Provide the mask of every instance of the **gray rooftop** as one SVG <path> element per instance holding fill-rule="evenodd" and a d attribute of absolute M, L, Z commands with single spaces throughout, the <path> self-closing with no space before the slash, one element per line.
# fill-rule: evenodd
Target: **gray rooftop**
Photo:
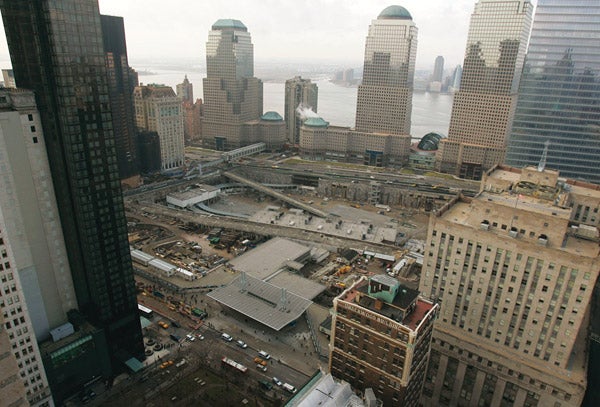
<path fill-rule="evenodd" d="M 300 317 L 312 303 L 311 301 L 271 284 L 244 273 L 227 286 L 214 290 L 207 295 L 222 304 L 235 310 L 275 330 L 280 330 Z"/>
<path fill-rule="evenodd" d="M 263 280 L 267 279 L 282 268 L 286 268 L 290 265 L 297 261 L 304 256 L 309 255 L 311 249 L 295 242 L 277 237 L 264 243 L 236 258 L 230 261 L 231 266 L 238 271 L 244 271 L 259 279 Z"/>

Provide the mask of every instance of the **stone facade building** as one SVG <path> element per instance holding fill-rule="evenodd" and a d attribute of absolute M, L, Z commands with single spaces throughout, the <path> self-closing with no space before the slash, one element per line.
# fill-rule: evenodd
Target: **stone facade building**
<path fill-rule="evenodd" d="M 422 399 L 424 406 L 453 405 L 577 406 L 581 404 L 586 386 L 586 361 L 587 334 L 594 288 L 600 269 L 597 222 L 600 203 L 600 189 L 596 186 L 559 178 L 556 171 L 529 167 L 522 170 L 506 167 L 499 167 L 484 174 L 480 194 L 473 198 L 458 198 L 430 217 L 424 264 L 419 289 L 424 295 L 441 304 L 440 315 L 435 324 L 431 357 Z"/>

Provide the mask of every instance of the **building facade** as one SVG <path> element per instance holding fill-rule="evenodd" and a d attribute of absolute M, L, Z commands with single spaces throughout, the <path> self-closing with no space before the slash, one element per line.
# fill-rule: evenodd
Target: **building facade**
<path fill-rule="evenodd" d="M 120 178 L 132 186 L 136 186 L 140 184 L 139 167 L 136 145 L 136 135 L 131 83 L 134 79 L 130 78 L 130 70 L 127 57 L 127 51 L 123 17 L 101 15 L 101 23 L 108 78 L 109 95 L 111 107 L 113 128 Z"/>
<path fill-rule="evenodd" d="M 181 98 L 182 101 L 188 103 L 193 104 L 194 99 L 193 98 L 193 84 L 189 82 L 186 74 L 182 83 L 176 85 L 176 92 L 177 96 Z"/>
<path fill-rule="evenodd" d="M 136 124 L 139 130 L 155 132 L 159 135 L 161 160 L 161 172 L 169 172 L 179 170 L 184 166 L 185 161 L 183 116 L 181 99 L 176 96 L 172 88 L 164 85 L 137 86 L 134 91 L 134 97 Z"/>
<path fill-rule="evenodd" d="M 231 150 L 251 143 L 247 141 L 247 135 L 244 131 L 244 124 L 251 121 L 259 120 L 263 109 L 263 90 L 262 81 L 254 77 L 253 60 L 253 45 L 247 28 L 240 20 L 222 19 L 213 24 L 206 46 L 207 77 L 203 81 L 204 103 L 203 136 L 203 145 L 219 150 Z"/>
<path fill-rule="evenodd" d="M 184 128 L 184 134 L 186 143 L 193 144 L 202 142 L 202 123 L 204 115 L 204 107 L 202 99 L 196 99 L 195 103 L 191 104 L 192 103 L 183 102 Z"/>
<path fill-rule="evenodd" d="M 431 357 L 422 399 L 424 406 L 452 405 L 577 406 L 581 404 L 586 386 L 587 338 L 591 299 L 600 268 L 598 229 L 579 220 L 578 208 L 583 205 L 600 206 L 600 191 L 596 186 L 558 178 L 558 171 L 529 167 L 521 169 L 499 167 L 485 174 L 479 194 L 473 198 L 458 198 L 431 216 L 429 226 L 420 290 L 424 295 L 441 303 L 440 316 L 435 325 Z"/>
<path fill-rule="evenodd" d="M 310 112 L 317 113 L 318 101 L 318 90 L 317 85 L 311 82 L 310 79 L 302 79 L 299 75 L 286 81 L 285 88 L 284 116 L 286 127 L 286 133 L 288 142 L 293 145 L 298 145 L 300 136 L 300 127 L 304 119 L 306 119 Z"/>
<path fill-rule="evenodd" d="M 402 135 L 360 132 L 347 127 L 333 126 L 319 117 L 312 117 L 305 120 L 300 129 L 300 141 L 299 146 L 302 156 L 314 160 L 346 161 L 370 166 L 385 167 L 383 166 L 400 167 L 407 164 L 409 155 L 411 139 L 409 135 Z"/>
<path fill-rule="evenodd" d="M 84 317 L 103 331 L 109 351 L 111 372 L 119 372 L 128 358 L 143 355 L 144 348 L 138 311 L 117 160 L 115 137 L 112 128 L 112 118 L 99 10 L 96 0 L 59 0 L 55 1 L 8 0 L 0 2 L 3 20 L 17 86 L 34 90 L 50 167 L 50 173 L 56 196 L 77 304 Z M 69 10 L 67 19 L 64 10 Z"/>
<path fill-rule="evenodd" d="M 0 391 L 2 392 L 3 402 L 13 407 L 29 406 L 26 393 L 24 382 L 20 379 L 17 358 L 12 352 L 3 352 L 0 356 Z M 6 322 L 1 312 L 0 314 L 0 349 L 9 349 L 11 345 L 8 332 L 4 327 Z"/>
<path fill-rule="evenodd" d="M 460 89 L 454 96 L 448 138 L 442 142 L 438 151 L 436 167 L 438 171 L 447 172 L 464 178 L 480 179 L 485 171 L 504 161 L 510 128 L 516 104 L 517 92 L 529 35 L 533 5 L 527 0 L 479 0 L 476 4 L 470 23 Z"/>
<path fill-rule="evenodd" d="M 373 390 L 377 398 L 383 401 L 383 405 L 417 406 L 423 383 L 429 355 L 433 325 L 439 306 L 419 297 L 419 292 L 400 285 L 397 279 L 384 275 L 377 275 L 367 279 L 363 277 L 351 287 L 334 299 L 329 364 L 329 370 L 337 378 L 344 380 L 363 393 L 369 388 Z"/>
<path fill-rule="evenodd" d="M 600 184 L 600 173 L 598 163 L 600 159 L 600 108 L 597 103 L 600 97 L 600 4 L 594 2 L 546 0 L 539 0 L 537 6 L 516 109 L 506 160 L 507 164 L 519 167 L 536 164 L 540 159 L 546 142 L 549 142 L 546 161 L 549 166 L 557 169 L 565 176 Z"/>
<path fill-rule="evenodd" d="M 412 98 L 418 31 L 409 12 L 405 8 L 398 6 L 390 6 L 383 10 L 376 20 L 372 20 L 366 40 L 365 53 L 362 83 L 358 88 L 355 129 L 360 132 L 406 135 L 410 133 L 411 126 Z"/>
<path fill-rule="evenodd" d="M 32 92 L 12 88 L 0 90 L 0 184 L 0 310 L 3 320 L 2 329 L 6 335 L 9 345 L 3 348 L 8 354 L 0 359 L 15 359 L 17 370 L 11 370 L 24 388 L 25 403 L 37 406 L 52 404 L 50 389 L 40 354 L 38 341 L 49 337 L 49 330 L 67 321 L 67 311 L 77 306 L 52 183 L 40 118 Z M 0 386 L 11 384 L 11 380 L 7 377 Z M 8 388 L 0 398 L 12 394 Z"/>
<path fill-rule="evenodd" d="M 14 74 L 12 69 L 2 69 L 3 83 L 4 81 L 4 87 L 9 88 L 16 88 L 16 82 L 15 84 Z"/>
<path fill-rule="evenodd" d="M 429 83 L 428 88 L 429 92 L 440 92 L 445 90 L 445 87 L 443 83 L 444 65 L 444 56 L 437 56 L 434 63 L 434 70 Z"/>

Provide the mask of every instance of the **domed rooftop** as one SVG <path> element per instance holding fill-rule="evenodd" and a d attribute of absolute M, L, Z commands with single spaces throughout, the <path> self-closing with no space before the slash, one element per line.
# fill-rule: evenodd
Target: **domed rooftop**
<path fill-rule="evenodd" d="M 386 8 L 379 14 L 378 19 L 393 19 L 412 20 L 412 16 L 403 6 L 393 5 Z"/>
<path fill-rule="evenodd" d="M 235 29 L 245 31 L 247 31 L 247 27 L 239 20 L 233 19 L 218 19 L 212 26 L 212 30 Z"/>
<path fill-rule="evenodd" d="M 261 116 L 261 120 L 268 121 L 273 121 L 271 122 L 279 121 L 283 121 L 283 120 L 282 116 L 278 113 L 274 111 L 269 111 L 267 112 Z"/>
<path fill-rule="evenodd" d="M 303 125 L 311 127 L 328 127 L 329 123 L 321 118 L 322 117 L 313 117 L 306 119 L 303 123 Z"/>
<path fill-rule="evenodd" d="M 440 140 L 447 137 L 439 133 L 431 132 L 422 137 L 422 138 L 416 147 L 420 150 L 427 151 L 434 151 L 438 150 Z"/>

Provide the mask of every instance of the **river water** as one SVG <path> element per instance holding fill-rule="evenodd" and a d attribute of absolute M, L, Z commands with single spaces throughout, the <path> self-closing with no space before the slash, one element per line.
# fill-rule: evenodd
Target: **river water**
<path fill-rule="evenodd" d="M 453 98 L 452 95 L 423 92 L 414 92 L 413 97 L 412 122 L 411 131 L 413 137 L 419 139 L 424 135 L 433 131 L 447 135 Z M 357 88 L 337 85 L 326 79 L 327 75 L 316 75 L 317 79 L 312 80 L 318 85 L 318 114 L 332 125 L 353 127 L 355 119 Z M 205 76 L 203 72 L 192 71 L 156 69 L 151 67 L 136 67 L 140 73 L 139 80 L 145 84 L 153 83 L 164 84 L 175 88 L 176 84 L 181 83 L 186 75 L 194 87 L 194 98 L 202 98 L 202 80 Z M 285 84 L 281 82 L 264 82 L 263 87 L 263 112 L 275 111 L 284 116 L 284 102 Z M 153 74 L 144 74 L 149 72 Z"/>

